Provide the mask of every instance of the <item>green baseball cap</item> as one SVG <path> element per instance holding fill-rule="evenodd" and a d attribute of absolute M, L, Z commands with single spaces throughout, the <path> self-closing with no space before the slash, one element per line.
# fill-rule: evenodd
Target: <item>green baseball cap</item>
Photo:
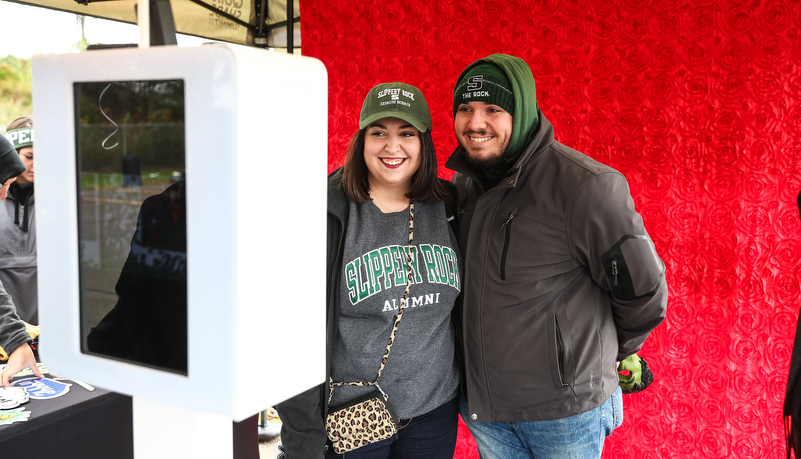
<path fill-rule="evenodd" d="M 412 85 L 398 82 L 392 83 L 382 83 L 372 88 L 365 98 L 360 117 L 359 128 L 363 129 L 380 119 L 389 118 L 397 118 L 408 122 L 421 132 L 425 132 L 431 128 L 432 123 L 429 109 L 426 101 L 421 91 Z"/>

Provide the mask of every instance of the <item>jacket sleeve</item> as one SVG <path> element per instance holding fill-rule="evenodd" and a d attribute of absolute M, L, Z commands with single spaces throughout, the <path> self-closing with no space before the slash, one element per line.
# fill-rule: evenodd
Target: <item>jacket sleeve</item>
<path fill-rule="evenodd" d="M 325 448 L 327 437 L 323 416 L 323 395 L 326 389 L 326 384 L 321 384 L 279 404 L 275 408 L 279 415 L 282 423 L 281 436 L 281 442 L 284 449 L 286 459 L 323 459 L 325 455 Z"/>
<path fill-rule="evenodd" d="M 30 335 L 27 332 L 24 324 L 17 315 L 16 309 L 11 298 L 0 281 L 0 347 L 9 355 L 20 346 L 25 343 L 33 342 Z"/>
<path fill-rule="evenodd" d="M 574 257 L 587 266 L 595 283 L 608 292 L 618 337 L 618 360 L 622 360 L 639 351 L 650 332 L 665 319 L 668 293 L 665 275 L 665 265 L 656 253 L 654 244 L 644 227 L 641 216 L 637 213 L 625 178 L 619 172 L 613 171 L 595 175 L 588 179 L 577 192 L 567 223 Z"/>

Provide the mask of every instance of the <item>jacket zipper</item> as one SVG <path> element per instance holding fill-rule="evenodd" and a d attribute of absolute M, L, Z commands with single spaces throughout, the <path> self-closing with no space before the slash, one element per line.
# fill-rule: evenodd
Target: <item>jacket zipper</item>
<path fill-rule="evenodd" d="M 503 249 L 501 257 L 500 272 L 501 280 L 506 280 L 506 267 L 507 257 L 511 234 L 511 223 L 516 214 L 510 213 L 509 217 L 506 220 L 500 227 L 498 231 L 499 233 L 505 226 L 506 228 L 505 237 Z"/>
<path fill-rule="evenodd" d="M 560 380 L 562 387 L 569 387 L 576 397 L 578 396 L 574 388 L 566 383 L 565 370 L 564 372 L 565 362 L 565 358 L 564 345 L 560 326 L 559 325 L 558 318 L 554 315 L 555 327 L 556 331 L 557 349 L 557 358 L 558 368 Z"/>
<path fill-rule="evenodd" d="M 611 272 L 613 276 L 613 286 L 617 286 L 618 284 L 618 273 L 619 273 L 617 265 L 617 261 L 613 259 L 611 263 Z"/>

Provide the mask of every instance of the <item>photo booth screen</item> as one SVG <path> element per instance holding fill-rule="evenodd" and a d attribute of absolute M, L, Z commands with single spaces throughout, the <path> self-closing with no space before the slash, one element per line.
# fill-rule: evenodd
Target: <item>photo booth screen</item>
<path fill-rule="evenodd" d="M 188 367 L 187 348 L 187 275 L 185 101 L 183 79 L 142 81 L 84 82 L 74 83 L 76 156 L 78 193 L 78 209 L 81 351 L 185 375 Z"/>

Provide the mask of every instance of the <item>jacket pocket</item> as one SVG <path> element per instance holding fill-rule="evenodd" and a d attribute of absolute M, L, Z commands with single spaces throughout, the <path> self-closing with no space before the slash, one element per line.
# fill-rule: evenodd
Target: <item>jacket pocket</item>
<path fill-rule="evenodd" d="M 627 301 L 631 301 L 654 296 L 664 273 L 664 265 L 656 253 L 652 242 L 646 235 L 625 235 L 601 256 L 601 260 L 608 278 L 611 292 L 616 299 Z"/>
<path fill-rule="evenodd" d="M 498 230 L 499 232 L 505 230 L 504 242 L 500 262 L 500 274 L 501 280 L 506 280 L 506 268 L 508 253 L 511 237 L 511 228 L 512 222 L 515 217 L 515 213 L 510 213 L 507 218 Z"/>
<path fill-rule="evenodd" d="M 561 387 L 568 387 L 577 396 L 575 390 L 567 381 L 565 369 L 565 347 L 560 325 L 557 315 L 554 313 L 554 324 L 556 344 L 556 358 L 558 370 L 558 380 Z"/>

